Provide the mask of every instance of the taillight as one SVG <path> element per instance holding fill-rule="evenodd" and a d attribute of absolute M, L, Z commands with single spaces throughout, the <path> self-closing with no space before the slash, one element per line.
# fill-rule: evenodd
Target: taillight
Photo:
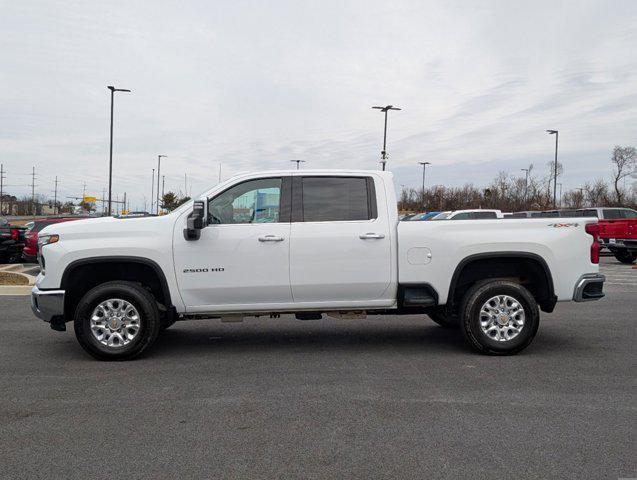
<path fill-rule="evenodd" d="M 600 253 L 599 236 L 600 229 L 598 223 L 590 223 L 585 225 L 585 230 L 588 234 L 593 236 L 593 242 L 590 249 L 590 261 L 595 264 L 599 264 Z"/>
<path fill-rule="evenodd" d="M 12 239 L 17 241 L 19 237 L 19 230 L 17 229 L 11 229 L 11 237 Z"/>

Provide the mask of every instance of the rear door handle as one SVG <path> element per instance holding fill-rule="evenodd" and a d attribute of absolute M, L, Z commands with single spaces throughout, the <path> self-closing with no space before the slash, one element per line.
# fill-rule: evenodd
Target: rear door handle
<path fill-rule="evenodd" d="M 360 235 L 359 238 L 364 240 L 369 239 L 382 239 L 386 236 L 382 234 L 370 233 L 365 233 L 367 234 Z"/>
<path fill-rule="evenodd" d="M 284 238 L 278 236 L 272 235 L 264 235 L 266 236 L 262 236 L 258 237 L 259 242 L 280 242 L 284 240 Z"/>

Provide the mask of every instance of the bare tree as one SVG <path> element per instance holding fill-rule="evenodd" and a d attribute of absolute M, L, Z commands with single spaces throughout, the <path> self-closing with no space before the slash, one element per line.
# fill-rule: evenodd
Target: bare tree
<path fill-rule="evenodd" d="M 613 167 L 613 177 L 615 193 L 617 204 L 622 205 L 624 198 L 624 193 L 620 185 L 621 180 L 631 175 L 637 167 L 637 150 L 631 146 L 615 146 L 613 152 L 611 160 Z"/>

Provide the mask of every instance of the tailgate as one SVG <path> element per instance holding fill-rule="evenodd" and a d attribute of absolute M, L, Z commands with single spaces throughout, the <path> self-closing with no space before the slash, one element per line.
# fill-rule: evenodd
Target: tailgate
<path fill-rule="evenodd" d="M 637 219 L 614 219 L 610 220 L 599 220 L 600 232 L 600 238 L 607 239 L 611 238 L 618 239 L 637 239 Z"/>

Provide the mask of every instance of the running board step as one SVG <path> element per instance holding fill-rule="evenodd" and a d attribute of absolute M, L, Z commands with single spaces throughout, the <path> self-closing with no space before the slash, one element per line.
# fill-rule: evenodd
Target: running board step
<path fill-rule="evenodd" d="M 402 306 L 407 307 L 430 307 L 436 305 L 437 301 L 430 288 L 426 287 L 404 287 L 403 292 L 403 297 Z"/>

